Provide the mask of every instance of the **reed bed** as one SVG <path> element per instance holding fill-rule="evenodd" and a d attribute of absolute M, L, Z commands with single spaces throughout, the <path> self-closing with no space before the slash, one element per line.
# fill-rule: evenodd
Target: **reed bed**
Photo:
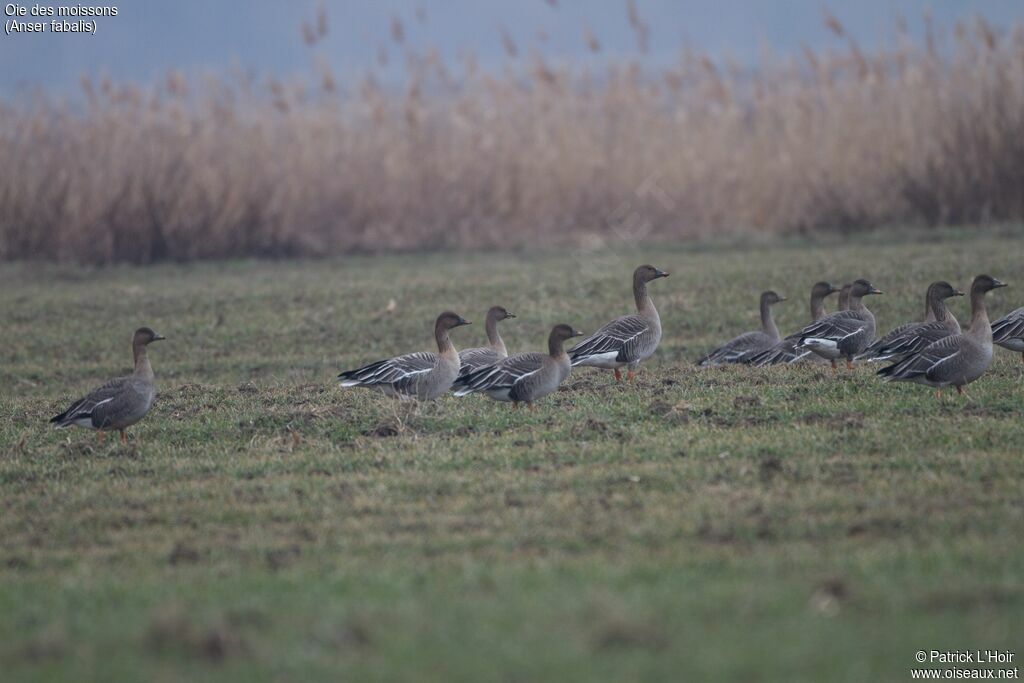
<path fill-rule="evenodd" d="M 240 74 L 194 77 L 174 71 L 156 83 L 124 83 L 83 75 L 81 97 L 25 92 L 0 103 L 0 260 L 37 259 L 97 264 L 253 256 L 284 257 L 392 250 L 514 248 L 525 246 L 613 245 L 621 241 L 686 239 L 733 233 L 788 233 L 1024 220 L 1024 26 L 994 28 L 980 19 L 962 23 L 947 39 L 905 33 L 885 48 L 866 52 L 830 16 L 825 24 L 843 48 L 785 56 L 766 53 L 755 67 L 724 63 L 685 48 L 670 66 L 655 66 L 647 55 L 647 25 L 630 4 L 630 28 L 638 35 L 636 57 L 602 60 L 600 38 L 582 28 L 593 59 L 565 63 L 517 45 L 513 36 L 502 33 L 508 63 L 497 70 L 482 68 L 471 55 L 451 64 L 434 52 L 416 53 L 406 46 L 402 22 L 396 18 L 376 66 L 356 81 L 343 81 L 316 54 L 328 27 L 324 16 L 302 27 L 315 64 L 307 78 L 285 81 Z M 380 77 L 382 65 L 400 55 L 404 62 L 400 85 Z"/>

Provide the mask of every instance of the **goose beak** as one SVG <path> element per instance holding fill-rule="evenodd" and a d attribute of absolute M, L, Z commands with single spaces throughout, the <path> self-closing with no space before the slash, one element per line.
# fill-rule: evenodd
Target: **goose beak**
<path fill-rule="evenodd" d="M 669 277 L 670 273 L 665 271 L 659 270 L 657 270 L 656 274 L 658 278 L 662 278 Z"/>
<path fill-rule="evenodd" d="M 471 322 L 461 318 L 456 326 L 464 326 L 473 324 Z"/>
<path fill-rule="evenodd" d="M 779 302 L 783 302 L 787 300 L 787 297 L 783 296 L 780 296 L 779 298 Z"/>
<path fill-rule="evenodd" d="M 953 295 L 954 296 L 965 296 L 965 294 L 963 291 L 959 290 L 954 290 Z"/>
<path fill-rule="evenodd" d="M 516 318 L 516 315 L 510 313 L 506 313 L 505 318 L 507 319 Z"/>
<path fill-rule="evenodd" d="M 573 328 L 571 337 L 576 337 L 583 336 L 583 332 L 574 329 Z"/>
<path fill-rule="evenodd" d="M 1007 283 L 1005 283 L 994 278 L 993 279 L 994 288 L 1000 288 L 1008 286 Z"/>
<path fill-rule="evenodd" d="M 154 334 L 152 341 L 156 341 L 165 340 L 166 338 L 165 336 L 158 334 Z"/>
<path fill-rule="evenodd" d="M 869 291 L 868 294 L 877 295 L 881 295 L 885 293 L 881 290 L 877 289 L 876 287 L 872 286 Z"/>

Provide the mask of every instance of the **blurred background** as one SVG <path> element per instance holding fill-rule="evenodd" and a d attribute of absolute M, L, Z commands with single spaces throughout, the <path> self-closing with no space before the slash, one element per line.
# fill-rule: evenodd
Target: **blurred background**
<path fill-rule="evenodd" d="M 98 263 L 351 253 L 389 250 L 572 247 L 755 234 L 771 235 L 1019 221 L 1024 211 L 1024 7 L 1018 0 L 867 0 L 828 7 L 815 0 L 758 1 L 582 0 L 323 2 L 204 2 L 124 3 L 117 17 L 100 17 L 96 35 L 20 34 L 0 37 L 0 184 L 0 258 Z"/>

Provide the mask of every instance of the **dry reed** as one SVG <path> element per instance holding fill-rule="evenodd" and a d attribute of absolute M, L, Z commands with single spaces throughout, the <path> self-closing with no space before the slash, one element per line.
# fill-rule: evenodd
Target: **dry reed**
<path fill-rule="evenodd" d="M 930 34 L 918 43 L 905 34 L 890 48 L 865 53 L 830 15 L 826 24 L 848 47 L 789 58 L 768 55 L 754 68 L 740 68 L 685 50 L 671 67 L 654 69 L 639 58 L 604 65 L 553 63 L 535 50 L 523 51 L 507 32 L 500 32 L 509 62 L 499 73 L 482 69 L 471 54 L 451 65 L 434 52 L 416 54 L 408 47 L 401 18 L 391 21 L 392 47 L 381 47 L 376 60 L 386 65 L 389 51 L 405 57 L 404 84 L 384 87 L 371 72 L 359 83 L 340 83 L 322 59 L 307 82 L 228 76 L 198 80 L 173 71 L 161 83 L 126 84 L 84 77 L 81 101 L 34 93 L 0 102 L 0 260 L 31 259 L 101 263 L 257 256 L 321 255 L 360 251 L 590 244 L 627 229 L 644 238 L 666 240 L 737 231 L 785 232 L 1024 220 L 1024 26 L 997 31 L 979 19 L 959 26 L 948 46 Z M 641 52 L 647 49 L 647 27 L 631 2 L 627 16 Z M 325 36 L 328 19 L 321 12 L 300 34 L 312 46 Z M 587 47 L 598 53 L 599 38 L 584 26 Z M 642 213 L 642 224 L 625 225 Z"/>

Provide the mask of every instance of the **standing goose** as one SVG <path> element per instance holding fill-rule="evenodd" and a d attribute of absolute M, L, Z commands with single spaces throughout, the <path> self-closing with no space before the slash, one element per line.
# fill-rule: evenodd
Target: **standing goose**
<path fill-rule="evenodd" d="M 963 292 L 956 289 L 947 282 L 938 280 L 930 285 L 925 295 L 926 313 L 924 322 L 906 323 L 897 327 L 867 347 L 862 353 L 857 356 L 857 360 L 881 361 L 900 358 L 923 349 L 927 345 L 944 337 L 962 332 L 956 317 L 946 307 L 945 300 L 954 296 L 964 296 Z"/>
<path fill-rule="evenodd" d="M 967 332 L 951 335 L 940 339 L 898 362 L 879 370 L 877 374 L 889 381 L 908 381 L 935 387 L 940 398 L 942 388 L 952 385 L 956 386 L 958 393 L 963 393 L 963 386 L 979 378 L 990 367 L 993 351 L 993 335 L 987 312 L 985 293 L 1007 285 L 988 275 L 978 275 L 971 285 L 971 323 Z"/>
<path fill-rule="evenodd" d="M 446 393 L 459 374 L 460 364 L 459 356 L 449 336 L 450 330 L 470 323 L 454 312 L 446 311 L 436 318 L 434 333 L 439 352 L 416 352 L 379 361 L 361 368 L 339 374 L 342 387 L 366 387 L 380 391 L 388 396 L 402 399 L 431 400 Z"/>
<path fill-rule="evenodd" d="M 508 356 L 507 348 L 498 331 L 497 323 L 503 320 L 517 317 L 500 306 L 493 306 L 488 311 L 485 324 L 485 329 L 488 340 L 488 346 L 466 349 L 459 352 L 460 363 L 459 380 L 474 371 L 494 364 Z"/>
<path fill-rule="evenodd" d="M 588 366 L 614 370 L 616 380 L 621 380 L 620 368 L 626 365 L 630 381 L 634 378 L 636 370 L 641 362 L 653 355 L 659 344 L 662 333 L 660 317 L 647 291 L 647 283 L 656 279 L 668 277 L 669 273 L 649 265 L 641 265 L 633 273 L 633 290 L 637 313 L 616 318 L 576 345 L 568 352 L 573 366 Z"/>
<path fill-rule="evenodd" d="M 771 306 L 787 299 L 770 290 L 763 292 L 760 296 L 760 314 L 762 330 L 758 331 L 747 332 L 735 337 L 700 359 L 696 364 L 704 367 L 743 362 L 751 356 L 771 348 L 780 341 L 780 335 L 771 313 Z"/>
<path fill-rule="evenodd" d="M 553 392 L 569 376 L 572 366 L 569 356 L 564 349 L 564 341 L 582 334 L 568 325 L 558 324 L 551 330 L 548 341 L 549 353 L 524 353 L 508 357 L 491 366 L 475 371 L 463 379 L 455 394 L 461 396 L 476 392 L 484 392 L 492 399 L 506 402 L 511 401 L 516 407 L 520 402 L 528 404 Z"/>
<path fill-rule="evenodd" d="M 132 346 L 135 371 L 130 375 L 111 380 L 75 402 L 64 412 L 50 419 L 57 429 L 75 425 L 97 430 L 97 438 L 102 441 L 105 431 L 119 430 L 121 443 L 127 442 L 125 429 L 141 420 L 149 411 L 155 398 L 154 375 L 147 353 L 147 345 L 165 338 L 147 327 L 141 327 L 134 332 Z"/>
<path fill-rule="evenodd" d="M 992 324 L 993 342 L 1011 351 L 1022 353 L 1022 360 L 1024 360 L 1024 307 L 1015 310 L 1002 317 Z"/>
<path fill-rule="evenodd" d="M 836 359 L 846 357 L 847 368 L 852 368 L 852 359 L 871 343 L 874 337 L 875 329 L 875 320 L 873 315 L 862 302 L 863 296 L 883 294 L 866 279 L 857 279 L 849 288 L 849 309 L 836 312 L 804 328 L 801 332 L 797 348 L 806 347 L 818 355 L 830 360 L 834 369 Z"/>
<path fill-rule="evenodd" d="M 800 339 L 800 333 L 787 336 L 770 348 L 747 357 L 745 362 L 758 367 L 783 363 L 793 363 L 812 355 L 809 349 L 796 350 L 796 346 Z M 810 314 L 811 322 L 815 322 L 825 317 L 824 299 L 833 293 L 841 291 L 830 283 L 822 281 L 817 283 L 812 287 L 810 297 Z"/>

